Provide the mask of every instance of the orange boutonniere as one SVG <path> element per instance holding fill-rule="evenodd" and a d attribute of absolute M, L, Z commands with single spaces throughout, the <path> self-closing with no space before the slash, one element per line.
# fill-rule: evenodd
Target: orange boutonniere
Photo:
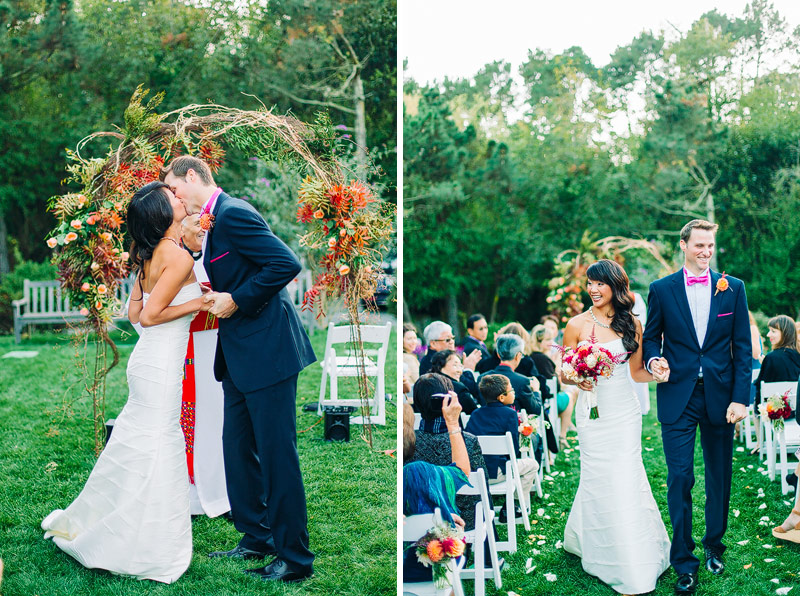
<path fill-rule="evenodd" d="M 202 230 L 207 231 L 213 227 L 215 219 L 215 215 L 208 213 L 203 213 L 200 217 L 199 222 Z"/>
<path fill-rule="evenodd" d="M 729 283 L 726 278 L 726 273 L 723 272 L 719 280 L 717 281 L 716 286 L 715 297 L 717 293 L 726 291 L 729 287 Z"/>

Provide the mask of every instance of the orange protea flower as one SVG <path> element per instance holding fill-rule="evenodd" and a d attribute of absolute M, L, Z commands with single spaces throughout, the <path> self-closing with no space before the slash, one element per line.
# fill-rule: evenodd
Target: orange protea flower
<path fill-rule="evenodd" d="M 457 538 L 447 537 L 442 540 L 441 543 L 445 554 L 451 557 L 458 557 L 463 554 L 465 547 L 465 543 Z"/>
<path fill-rule="evenodd" d="M 48 247 L 51 248 L 55 248 L 57 245 L 57 239 L 55 238 L 49 238 L 46 242 Z"/>
<path fill-rule="evenodd" d="M 97 287 L 97 289 L 98 293 L 102 295 L 107 293 L 107 288 L 105 284 L 99 284 Z"/>
<path fill-rule="evenodd" d="M 65 243 L 69 243 L 77 239 L 78 237 L 76 233 L 74 232 L 69 232 L 65 237 Z"/>
<path fill-rule="evenodd" d="M 444 550 L 442 544 L 439 540 L 433 540 L 428 543 L 426 550 L 428 556 L 433 563 L 438 563 L 443 558 L 444 554 Z"/>
<path fill-rule="evenodd" d="M 98 213 L 98 216 L 103 222 L 106 226 L 112 229 L 118 229 L 122 225 L 123 221 L 121 217 L 117 213 L 110 209 L 105 209 Z"/>

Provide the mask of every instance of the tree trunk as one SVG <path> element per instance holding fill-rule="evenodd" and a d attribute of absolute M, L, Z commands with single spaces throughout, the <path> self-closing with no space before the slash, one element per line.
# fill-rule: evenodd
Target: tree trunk
<path fill-rule="evenodd" d="M 354 88 L 355 122 L 355 136 L 356 150 L 357 172 L 359 177 L 364 179 L 367 172 L 367 143 L 365 113 L 365 102 L 363 82 L 359 72 L 355 77 L 353 82 Z"/>
<path fill-rule="evenodd" d="M 453 289 L 451 289 L 447 295 L 446 312 L 446 321 L 453 329 L 453 333 L 457 336 L 461 334 L 461 331 L 459 327 L 457 302 L 457 298 Z"/>
<path fill-rule="evenodd" d="M 10 272 L 10 265 L 8 249 L 8 239 L 7 226 L 4 213 L 0 213 L 0 279 Z"/>
<path fill-rule="evenodd" d="M 708 222 L 715 223 L 715 207 L 713 191 L 709 190 L 706 196 L 706 218 Z M 717 269 L 717 253 L 716 249 L 712 256 L 710 267 L 715 270 Z"/>
<path fill-rule="evenodd" d="M 488 322 L 491 324 L 495 323 L 499 302 L 499 289 L 497 289 L 494 294 Z"/>
<path fill-rule="evenodd" d="M 403 306 L 402 323 L 408 323 L 413 324 L 413 322 L 407 300 L 403 297 Z"/>

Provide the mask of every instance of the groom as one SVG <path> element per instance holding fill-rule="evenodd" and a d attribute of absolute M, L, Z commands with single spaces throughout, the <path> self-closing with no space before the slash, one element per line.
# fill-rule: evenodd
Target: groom
<path fill-rule="evenodd" d="M 245 535 L 233 550 L 211 553 L 211 557 L 258 559 L 271 555 L 278 555 L 268 566 L 245 571 L 265 580 L 301 581 L 312 575 L 314 555 L 310 552 L 305 495 L 296 445 L 296 393 L 298 373 L 317 359 L 285 288 L 302 269 L 295 254 L 273 234 L 261 215 L 246 202 L 229 196 L 217 187 L 205 162 L 190 156 L 178 156 L 164 169 L 163 178 L 190 214 L 201 213 L 201 226 L 207 230 L 202 260 L 214 291 L 205 298 L 215 303 L 210 312 L 220 318 L 214 369 L 215 378 L 222 383 L 224 395 L 223 451 L 227 490 L 236 529 Z"/>
<path fill-rule="evenodd" d="M 646 328 L 643 335 L 643 356 L 654 375 L 669 374 L 669 381 L 657 386 L 658 419 L 662 427 L 663 448 L 668 469 L 668 506 L 673 532 L 670 560 L 679 577 L 674 590 L 680 595 L 696 591 L 699 560 L 693 553 L 691 490 L 695 482 L 693 461 L 696 431 L 699 424 L 705 471 L 705 512 L 706 532 L 703 540 L 706 567 L 714 576 L 724 571 L 722 557 L 725 547 L 722 541 L 727 525 L 731 484 L 734 424 L 745 417 L 751 379 L 751 349 L 747 303 L 743 281 L 710 270 L 709 265 L 715 249 L 716 224 L 694 219 L 681 230 L 680 246 L 685 256 L 684 267 L 678 272 L 653 282 L 650 287 Z"/>

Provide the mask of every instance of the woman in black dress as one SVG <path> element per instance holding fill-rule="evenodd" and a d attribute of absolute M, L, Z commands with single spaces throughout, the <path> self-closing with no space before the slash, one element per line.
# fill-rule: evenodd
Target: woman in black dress
<path fill-rule="evenodd" d="M 798 352 L 797 339 L 794 319 L 784 315 L 779 315 L 769 320 L 767 336 L 772 346 L 772 351 L 765 356 L 758 376 L 755 382 L 756 388 L 756 403 L 760 404 L 765 396 L 761 396 L 760 386 L 762 382 L 797 381 L 800 376 L 800 352 Z"/>
<path fill-rule="evenodd" d="M 471 375 L 463 375 L 463 365 L 456 351 L 447 349 L 436 352 L 431 359 L 431 368 L 430 372 L 443 374 L 451 380 L 463 412 L 469 415 L 484 403 L 478 387 Z M 467 380 L 469 384 L 462 383 L 460 379 Z"/>

